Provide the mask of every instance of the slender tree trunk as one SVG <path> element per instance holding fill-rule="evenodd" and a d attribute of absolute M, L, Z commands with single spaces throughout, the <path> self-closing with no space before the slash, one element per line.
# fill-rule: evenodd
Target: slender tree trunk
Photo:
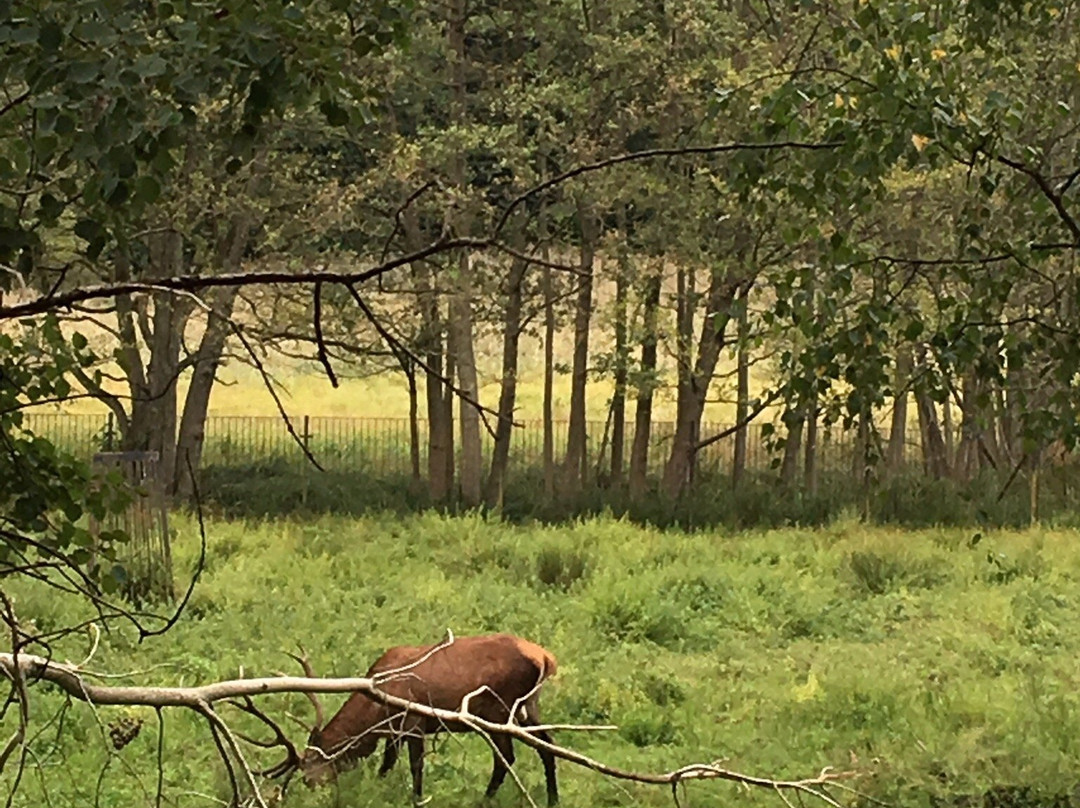
<path fill-rule="evenodd" d="M 808 494 L 815 496 L 818 492 L 818 464 L 817 460 L 818 436 L 818 423 L 819 419 L 817 395 L 816 391 L 812 396 L 808 405 L 805 432 L 804 484 Z"/>
<path fill-rule="evenodd" d="M 942 479 L 947 476 L 948 468 L 945 443 L 942 434 L 935 406 L 933 401 L 924 389 L 917 386 L 914 393 L 919 419 L 922 448 L 926 473 L 934 479 Z"/>
<path fill-rule="evenodd" d="M 457 370 L 458 385 L 463 396 L 474 401 L 479 401 L 479 389 L 473 341 L 471 269 L 469 255 L 463 252 L 459 259 L 459 271 L 458 286 L 451 304 L 451 333 Z M 461 449 L 460 464 L 460 484 L 462 500 L 466 507 L 476 507 L 482 502 L 482 451 L 479 413 L 473 405 L 463 399 L 459 401 L 459 416 Z"/>
<path fill-rule="evenodd" d="M 798 462 L 802 447 L 802 441 L 805 413 L 801 410 L 788 410 L 783 417 L 787 430 L 781 466 L 781 483 L 787 487 L 794 486 L 798 472 Z"/>
<path fill-rule="evenodd" d="M 195 481 L 192 476 L 200 467 L 205 438 L 205 429 L 210 397 L 227 340 L 232 332 L 230 321 L 239 291 L 239 287 L 221 289 L 209 296 L 211 310 L 207 315 L 207 323 L 197 353 L 181 417 L 176 451 L 175 492 L 179 499 L 189 501 L 194 497 Z M 227 272 L 236 271 L 240 268 L 244 252 L 250 240 L 251 222 L 247 213 L 235 217 L 226 236 L 218 246 L 217 265 Z"/>
<path fill-rule="evenodd" d="M 583 467 L 586 462 L 586 403 L 589 337 L 592 308 L 592 284 L 596 230 L 591 205 L 579 198 L 577 211 L 581 230 L 580 285 L 576 300 L 574 327 L 574 343 L 569 424 L 566 452 L 563 471 L 563 483 L 566 491 L 577 491 L 583 483 Z"/>
<path fill-rule="evenodd" d="M 738 316 L 737 383 L 736 406 L 736 423 L 737 427 L 734 437 L 734 447 L 732 467 L 732 485 L 736 487 L 740 484 L 745 474 L 747 459 L 749 424 L 745 423 L 749 415 L 749 322 L 747 300 L 745 295 Z"/>
<path fill-rule="evenodd" d="M 942 404 L 942 428 L 945 451 L 945 455 L 944 453 L 946 473 L 951 469 L 955 459 L 954 440 L 954 429 L 952 417 L 952 409 L 950 401 L 947 398 Z"/>
<path fill-rule="evenodd" d="M 629 254 L 624 244 L 619 250 L 615 297 L 615 325 L 614 389 L 611 407 L 611 461 L 610 470 L 611 484 L 616 486 L 621 483 L 624 470 L 625 438 L 625 415 L 629 360 L 629 348 L 627 340 L 627 303 L 629 276 Z M 625 233 L 625 221 L 622 228 Z"/>
<path fill-rule="evenodd" d="M 650 439 L 653 396 L 656 380 L 658 332 L 658 313 L 662 282 L 662 268 L 658 267 L 655 273 L 646 279 L 643 300 L 643 337 L 641 359 L 641 379 L 638 387 L 635 410 L 635 429 L 631 451 L 629 475 L 629 489 L 631 497 L 636 498 L 644 494 L 647 488 L 648 459 Z"/>
<path fill-rule="evenodd" d="M 543 423 L 543 464 L 545 500 L 550 502 L 554 497 L 555 478 L 553 419 L 554 342 L 555 332 L 554 298 L 551 267 L 544 266 L 542 276 L 542 291 L 544 299 L 544 334 L 543 345 L 544 361 L 542 415 Z M 549 261 L 549 253 L 546 244 L 542 253 L 545 261 Z"/>
<path fill-rule="evenodd" d="M 680 386 L 677 407 L 677 420 L 670 453 L 664 472 L 662 490 L 665 496 L 673 499 L 681 493 L 689 481 L 696 452 L 696 440 L 709 387 L 720 354 L 726 342 L 726 328 L 731 316 L 733 302 L 743 281 L 731 278 L 727 271 L 718 267 L 713 269 L 697 352 L 697 358 L 685 383 Z"/>
<path fill-rule="evenodd" d="M 868 482 L 870 471 L 870 449 L 872 437 L 871 432 L 871 414 L 868 406 L 864 403 L 862 411 L 858 415 L 854 455 L 853 460 L 853 476 L 861 491 Z"/>
<path fill-rule="evenodd" d="M 676 363 L 676 423 L 672 449 L 674 453 L 676 440 L 684 443 L 690 439 L 689 432 L 693 430 L 695 401 L 696 395 L 694 373 L 694 339 L 693 328 L 696 303 L 693 299 L 694 272 L 681 262 L 676 267 L 676 339 L 675 343 Z M 662 489 L 667 495 L 674 497 L 687 488 L 692 474 L 691 467 L 696 461 L 696 453 L 692 453 L 688 462 L 680 463 L 679 479 L 673 484 L 669 477 L 672 454 L 665 466 Z M 684 437 L 681 432 L 688 433 Z"/>
<path fill-rule="evenodd" d="M 429 299 L 421 302 L 425 311 L 424 328 L 427 333 L 425 340 L 427 347 L 425 362 L 430 369 L 424 373 L 426 406 L 428 417 L 428 475 L 429 495 L 434 502 L 444 501 L 450 494 L 452 486 L 453 448 L 452 417 L 446 405 L 446 397 L 451 394 L 439 374 L 443 372 L 443 343 L 438 301 L 434 293 L 429 293 Z"/>
<path fill-rule="evenodd" d="M 421 468 L 420 448 L 418 387 L 416 376 L 416 366 L 411 356 L 399 356 L 399 362 L 406 377 L 408 386 L 409 408 L 409 435 L 411 486 L 414 491 L 421 490 L 423 483 Z"/>
<path fill-rule="evenodd" d="M 447 392 L 443 381 L 444 351 L 443 325 L 438 295 L 429 266 L 424 262 L 416 262 L 410 267 L 418 293 L 417 302 L 420 318 L 419 344 L 428 369 L 424 373 L 426 411 L 428 423 L 428 446 L 427 469 L 429 498 L 434 502 L 443 502 L 451 493 L 453 461 L 452 415 L 448 415 L 445 400 Z M 419 249 L 422 242 L 415 210 L 410 207 L 403 216 L 404 231 L 410 249 Z"/>
<path fill-rule="evenodd" d="M 977 398 L 978 394 L 978 383 L 973 370 L 964 374 L 961 381 L 962 389 L 959 394 L 960 421 L 960 435 L 952 470 L 956 479 L 963 481 L 969 480 L 974 476 L 978 463 L 978 445 L 979 435 Z"/>
<path fill-rule="evenodd" d="M 908 392 L 906 388 L 911 371 L 911 358 L 910 349 L 905 345 L 898 350 L 895 380 L 895 391 L 887 453 L 887 465 L 891 473 L 895 475 L 903 471 L 906 443 L 906 431 L 908 416 Z"/>
<path fill-rule="evenodd" d="M 202 337 L 182 413 L 177 444 L 175 478 L 176 482 L 175 491 L 178 500 L 192 501 L 196 485 L 191 472 L 198 472 L 205 439 L 205 429 L 210 397 L 227 340 L 232 332 L 228 324 L 239 288 L 223 290 L 212 304 L 212 311 L 208 316 L 206 328 Z"/>
<path fill-rule="evenodd" d="M 486 491 L 486 504 L 492 508 L 501 505 L 506 476 L 513 425 L 520 334 L 521 330 L 522 286 L 527 266 L 525 261 L 514 259 L 506 283 L 506 303 L 504 319 L 502 374 L 498 411 L 499 415 Z"/>
<path fill-rule="evenodd" d="M 460 394 L 474 402 L 480 401 L 474 348 L 472 300 L 471 256 L 463 249 L 458 256 L 458 275 L 450 305 L 450 335 Z M 465 45 L 465 29 L 468 10 L 465 0 L 451 0 L 447 30 L 449 83 L 451 91 L 451 120 L 457 127 L 465 127 L 469 121 L 466 106 L 468 58 Z M 460 444 L 460 486 L 462 501 L 466 507 L 477 507 L 482 501 L 482 454 L 479 413 L 473 405 L 461 400 L 459 406 Z M 451 162 L 452 177 L 462 195 L 467 196 L 466 169 L 463 153 L 454 153 Z M 454 211 L 451 218 L 453 232 L 459 236 L 467 235 L 470 223 L 468 210 Z"/>
<path fill-rule="evenodd" d="M 443 476 L 447 483 L 448 494 L 453 494 L 455 487 L 455 477 L 457 464 L 454 423 L 454 406 L 456 397 L 450 385 L 443 385 L 442 412 L 442 417 L 444 424 L 447 450 L 444 456 Z M 446 378 L 453 380 L 456 370 L 456 356 L 454 352 L 451 339 L 448 334 L 448 340 L 446 360 Z"/>

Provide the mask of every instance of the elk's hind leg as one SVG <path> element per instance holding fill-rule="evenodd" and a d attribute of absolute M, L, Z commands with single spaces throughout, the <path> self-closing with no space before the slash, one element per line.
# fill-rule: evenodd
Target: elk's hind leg
<path fill-rule="evenodd" d="M 390 772 L 396 763 L 399 755 L 400 747 L 400 737 L 388 737 L 385 742 L 383 759 L 378 772 L 378 777 L 384 777 Z"/>
<path fill-rule="evenodd" d="M 515 757 L 512 740 L 508 735 L 493 734 L 491 740 L 494 745 L 493 754 L 494 763 L 491 777 L 484 796 L 488 798 L 493 797 L 503 782 L 508 772 L 508 767 L 514 765 Z"/>
<path fill-rule="evenodd" d="M 548 806 L 555 806 L 558 802 L 558 793 L 555 764 L 555 756 L 547 749 L 537 748 L 537 752 L 543 764 L 545 776 Z M 526 702 L 520 718 L 522 726 L 536 726 L 542 723 L 540 716 L 538 701 L 538 694 L 534 693 Z M 533 737 L 545 743 L 553 745 L 553 740 L 547 730 L 538 730 L 533 733 Z"/>
<path fill-rule="evenodd" d="M 548 806 L 555 806 L 559 800 L 556 776 L 555 757 L 549 750 L 537 748 L 537 752 L 542 761 L 545 773 Z M 535 738 L 549 744 L 554 744 L 550 735 L 545 729 L 533 733 Z"/>

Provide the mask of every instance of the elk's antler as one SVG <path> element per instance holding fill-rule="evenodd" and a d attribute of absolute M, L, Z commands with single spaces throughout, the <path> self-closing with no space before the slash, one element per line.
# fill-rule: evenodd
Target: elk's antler
<path fill-rule="evenodd" d="M 258 719 L 270 729 L 274 736 L 270 741 L 264 741 L 235 731 L 238 737 L 260 748 L 269 749 L 281 746 L 286 750 L 286 756 L 281 762 L 255 773 L 261 776 L 273 779 L 286 774 L 286 779 L 283 788 L 287 786 L 288 780 L 299 767 L 301 761 L 301 757 L 297 749 L 284 733 L 280 726 L 255 705 L 249 696 L 244 696 L 242 700 L 230 699 L 226 703 Z"/>
<path fill-rule="evenodd" d="M 310 678 L 318 678 L 314 672 L 307 654 L 303 646 L 298 643 L 297 647 L 300 652 L 299 656 L 290 652 L 286 652 L 290 657 L 300 664 L 304 671 L 306 676 Z M 324 724 L 324 712 L 323 707 L 318 697 L 315 693 L 309 692 L 305 694 L 313 704 L 315 711 L 315 725 L 311 729 L 312 732 L 316 732 L 322 728 Z"/>

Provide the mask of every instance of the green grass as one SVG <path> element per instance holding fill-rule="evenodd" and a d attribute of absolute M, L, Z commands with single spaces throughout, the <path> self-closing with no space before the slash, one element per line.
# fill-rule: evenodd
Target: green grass
<path fill-rule="evenodd" d="M 207 569 L 185 616 L 169 635 L 139 644 L 120 633 L 104 639 L 91 668 L 108 671 L 157 669 L 133 678 L 141 683 L 192 684 L 288 668 L 283 651 L 302 641 L 321 675 L 355 675 L 389 644 L 435 641 L 449 625 L 457 634 L 508 630 L 541 642 L 558 657 L 561 670 L 542 697 L 545 719 L 560 722 L 616 722 L 617 734 L 561 734 L 560 741 L 620 767 L 653 771 L 724 757 L 727 766 L 754 774 L 793 776 L 856 763 L 866 774 L 860 788 L 899 807 L 955 804 L 996 786 L 1033 787 L 1028 796 L 1011 791 L 1015 805 L 1042 805 L 1080 781 L 1080 696 L 1075 665 L 1080 648 L 1080 547 L 1077 533 L 1065 531 L 986 532 L 873 528 L 843 519 L 816 530 L 664 532 L 604 517 L 560 527 L 510 526 L 474 517 L 388 515 L 310 521 L 212 521 Z M 106 753 L 93 712 L 80 704 L 69 710 L 57 747 L 51 730 L 34 743 L 47 765 L 42 778 L 28 776 L 15 805 L 42 806 L 45 786 L 54 806 L 90 805 Z M 189 714 L 166 714 L 166 792 L 172 805 L 212 805 L 198 794 L 225 797 L 226 783 L 205 727 Z M 141 735 L 112 760 L 101 786 L 100 806 L 152 805 L 157 727 L 152 710 L 100 708 L 102 723 L 127 715 L 146 719 Z M 429 762 L 425 784 L 435 806 L 479 805 L 491 757 L 477 737 L 444 740 Z M 401 764 L 385 782 L 374 778 L 375 759 L 340 779 L 338 790 L 290 792 L 287 806 L 408 804 L 408 767 Z M 667 790 L 619 784 L 563 764 L 561 782 L 565 806 L 669 806 Z M 51 594 L 25 588 L 16 593 L 19 615 L 46 630 L 78 616 Z M 689 788 L 690 805 L 781 805 L 776 796 L 711 782 Z M 190 521 L 178 516 L 177 565 L 188 570 L 194 558 L 195 532 Z M 542 773 L 536 756 L 521 750 L 519 769 L 535 797 L 542 799 Z M 275 714 L 311 712 L 303 698 L 280 697 L 263 702 Z M 35 719 L 42 722 L 62 701 L 36 686 Z M 80 659 L 86 648 L 75 642 L 54 649 L 58 658 Z M 525 805 L 508 781 L 496 804 Z"/>

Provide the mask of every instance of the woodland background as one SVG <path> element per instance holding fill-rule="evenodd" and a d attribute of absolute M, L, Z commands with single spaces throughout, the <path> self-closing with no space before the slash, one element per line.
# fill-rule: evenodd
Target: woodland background
<path fill-rule="evenodd" d="M 550 698 L 555 715 L 620 722 L 620 733 L 580 743 L 641 769 L 725 755 L 791 775 L 848 762 L 869 795 L 898 804 L 1062 805 L 1076 792 L 1075 553 L 1080 311 L 1080 38 L 1074 1 L 584 0 L 580 2 L 273 0 L 0 0 L 0 616 L 9 636 L 0 771 L 12 804 L 257 803 L 264 796 L 223 773 L 246 771 L 209 713 L 162 707 L 148 691 L 117 719 L 50 687 L 69 658 L 136 685 L 215 680 L 280 667 L 280 647 L 307 642 L 322 670 L 353 672 L 385 645 L 498 628 L 537 637 L 559 657 L 562 680 Z M 142 602 L 132 591 L 125 516 L 139 495 L 89 462 L 95 450 L 153 451 L 174 539 L 177 604 Z M 590 805 L 669 799 L 577 773 L 565 792 Z M 383 802 L 401 781 L 370 788 L 363 769 L 339 791 L 289 798 L 317 802 L 361 792 Z M 465 795 L 472 765 L 442 757 L 431 778 Z M 295 693 L 269 704 L 276 717 L 303 699 Z"/>

